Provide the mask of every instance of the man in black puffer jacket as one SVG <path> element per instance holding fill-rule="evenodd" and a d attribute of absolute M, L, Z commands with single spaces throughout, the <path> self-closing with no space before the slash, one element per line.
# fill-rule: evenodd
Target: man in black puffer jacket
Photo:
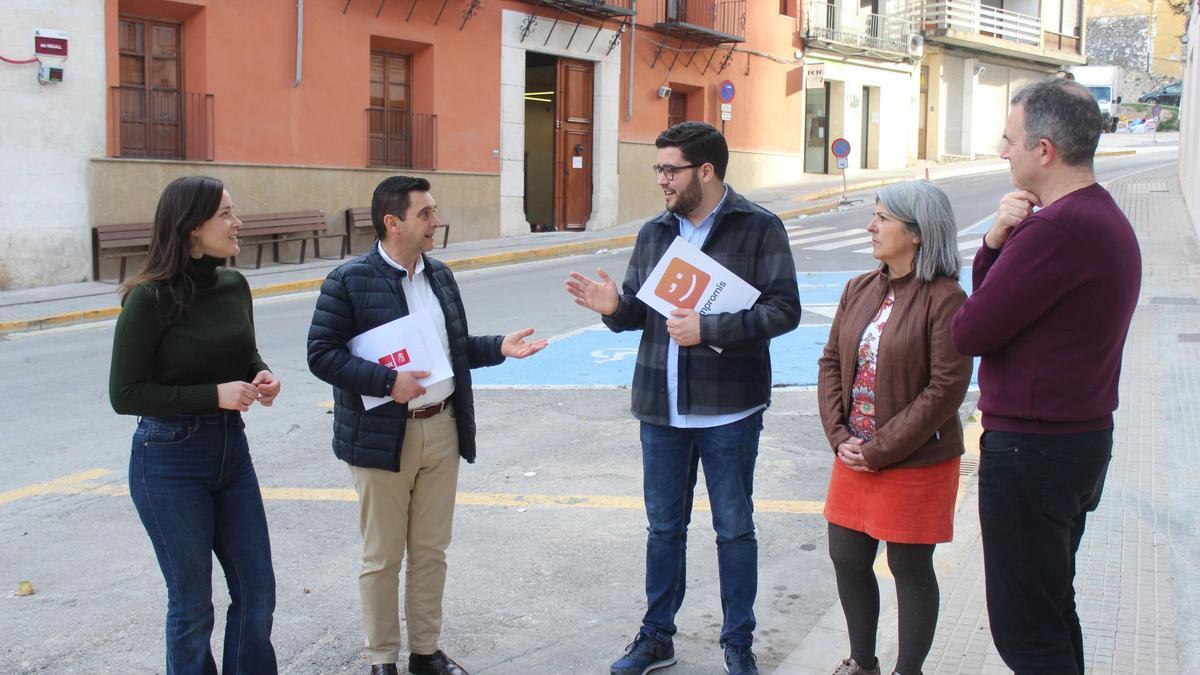
<path fill-rule="evenodd" d="M 428 256 L 438 224 L 437 207 L 426 179 L 397 176 L 382 181 L 372 199 L 372 221 L 379 240 L 371 252 L 340 265 L 323 282 L 308 336 L 308 361 L 311 372 L 335 388 L 333 452 L 349 464 L 360 502 L 360 527 L 363 537 L 363 564 L 359 580 L 372 674 L 395 675 L 401 642 L 398 600 L 400 567 L 407 547 L 410 557 L 405 593 L 410 653 L 407 671 L 420 675 L 465 675 L 465 670 L 439 650 L 443 594 L 460 457 L 472 463 L 476 456 L 474 412 L 470 368 L 496 365 L 507 357 L 524 358 L 546 347 L 546 340 L 528 341 L 532 328 L 501 336 L 470 336 L 459 290 L 448 266 Z M 348 344 L 357 335 L 419 310 L 429 312 L 454 374 L 451 379 L 421 384 L 428 371 L 398 371 L 352 354 Z M 392 401 L 366 411 L 361 396 L 386 397 Z"/>

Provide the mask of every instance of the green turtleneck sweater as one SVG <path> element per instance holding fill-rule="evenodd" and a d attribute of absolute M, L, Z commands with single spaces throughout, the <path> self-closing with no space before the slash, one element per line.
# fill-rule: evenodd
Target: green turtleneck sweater
<path fill-rule="evenodd" d="M 233 381 L 251 381 L 259 371 L 269 369 L 257 352 L 253 323 L 251 294 L 245 278 L 235 270 L 217 269 L 223 260 L 207 256 L 190 262 L 186 272 L 197 282 L 197 292 L 187 311 L 180 317 L 172 319 L 170 294 L 160 282 L 146 282 L 135 287 L 128 295 L 116 324 L 110 374 L 109 395 L 113 409 L 119 414 L 150 416 L 181 414 L 202 414 L 218 412 L 217 384 Z"/>

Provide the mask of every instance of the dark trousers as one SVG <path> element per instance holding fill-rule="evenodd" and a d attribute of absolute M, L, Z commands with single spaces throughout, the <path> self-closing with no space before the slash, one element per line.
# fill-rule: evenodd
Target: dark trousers
<path fill-rule="evenodd" d="M 1057 435 L 987 432 L 982 437 L 979 476 L 979 512 L 984 554 L 987 604 L 993 640 L 1002 659 L 1017 675 L 1084 673 L 1082 635 L 1074 598 L 1075 557 L 1084 531 L 1086 514 L 1098 506 L 1111 454 L 1113 433 L 1109 430 Z"/>
<path fill-rule="evenodd" d="M 753 518 L 753 479 L 763 415 L 761 410 L 741 420 L 710 428 L 679 428 L 641 423 L 641 438 L 643 450 L 644 495 L 648 529 L 645 581 L 648 605 L 641 632 L 664 642 L 676 633 L 675 618 L 685 595 L 687 536 L 699 466 L 703 466 L 716 536 L 720 593 L 723 615 L 720 644 L 751 648 L 756 621 L 753 611 L 757 590 L 757 543 Z"/>
<path fill-rule="evenodd" d="M 218 414 L 142 418 L 133 438 L 129 476 L 130 494 L 153 546 L 168 590 L 168 605 L 165 630 L 167 675 L 215 675 L 217 671 L 209 642 L 215 619 L 212 601 L 212 559 L 214 552 L 224 571 L 231 599 L 227 615 L 222 673 L 270 675 L 277 671 L 276 656 L 270 640 L 275 602 L 275 583 L 264 507 L 239 413 L 229 412 Z"/>

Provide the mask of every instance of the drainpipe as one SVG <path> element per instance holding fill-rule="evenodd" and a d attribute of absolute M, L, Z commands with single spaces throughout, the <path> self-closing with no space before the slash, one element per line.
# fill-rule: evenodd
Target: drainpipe
<path fill-rule="evenodd" d="M 633 0 L 633 7 L 634 15 L 629 26 L 629 63 L 627 101 L 627 107 L 625 115 L 625 121 L 631 121 L 633 113 L 633 94 L 635 59 L 635 36 L 637 13 L 637 1 Z"/>
<path fill-rule="evenodd" d="M 296 56 L 295 60 L 296 64 L 295 77 L 293 85 L 294 88 L 299 87 L 301 83 L 302 73 L 303 22 L 304 0 L 297 0 L 297 16 L 296 39 Z"/>

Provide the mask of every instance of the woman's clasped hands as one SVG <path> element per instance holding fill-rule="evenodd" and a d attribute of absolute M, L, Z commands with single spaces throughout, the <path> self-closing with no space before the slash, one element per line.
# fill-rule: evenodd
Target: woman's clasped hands
<path fill-rule="evenodd" d="M 271 406 L 281 390 L 281 383 L 275 375 L 266 369 L 258 372 L 252 382 L 235 381 L 217 384 L 218 402 L 218 407 L 225 410 L 233 410 L 245 412 L 256 402 L 264 406 Z"/>

